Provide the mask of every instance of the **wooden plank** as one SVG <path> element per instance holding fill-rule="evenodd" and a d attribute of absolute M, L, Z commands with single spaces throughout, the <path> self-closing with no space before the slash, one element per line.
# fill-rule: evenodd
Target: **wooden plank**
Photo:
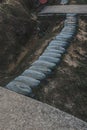
<path fill-rule="evenodd" d="M 52 14 L 63 14 L 70 13 L 83 14 L 87 14 L 87 5 L 56 5 L 52 6 L 46 6 L 39 14 L 39 15 Z"/>

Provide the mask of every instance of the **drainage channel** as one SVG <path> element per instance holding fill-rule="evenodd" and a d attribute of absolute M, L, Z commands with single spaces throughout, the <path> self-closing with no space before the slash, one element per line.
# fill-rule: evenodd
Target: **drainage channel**
<path fill-rule="evenodd" d="M 40 57 L 26 70 L 19 76 L 17 77 L 4 87 L 10 90 L 14 91 L 20 94 L 24 94 L 23 95 L 32 97 L 34 96 L 33 91 L 33 90 L 38 89 L 41 82 L 41 81 L 47 77 L 47 75 L 51 74 L 52 70 L 61 63 L 61 58 L 66 51 L 67 48 L 70 44 L 72 40 L 76 33 L 77 28 L 77 24 L 78 20 L 77 19 L 77 15 L 75 14 L 66 14 L 66 20 L 64 22 L 64 27 L 60 33 L 50 42 L 48 46 Z M 61 0 L 60 4 L 67 4 L 68 2 L 68 0 Z"/>

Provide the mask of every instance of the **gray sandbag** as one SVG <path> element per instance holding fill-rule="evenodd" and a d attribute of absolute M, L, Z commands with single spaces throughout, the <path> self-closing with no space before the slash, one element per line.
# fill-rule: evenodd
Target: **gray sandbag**
<path fill-rule="evenodd" d="M 65 36 L 63 35 L 61 35 L 61 38 L 63 36 L 63 38 L 69 39 L 66 41 L 70 41 L 73 37 L 73 33 L 72 36 L 66 34 Z"/>
<path fill-rule="evenodd" d="M 59 46 L 49 46 L 48 45 L 47 50 L 52 49 L 65 51 L 65 50 L 61 45 Z"/>
<path fill-rule="evenodd" d="M 34 88 L 38 87 L 38 86 L 40 82 L 39 80 L 34 79 L 30 77 L 23 76 L 19 76 L 13 80 L 18 81 L 27 85 L 32 88 Z"/>
<path fill-rule="evenodd" d="M 67 42 L 60 41 L 56 40 L 59 42 L 55 43 L 50 43 L 49 46 L 65 46 L 69 43 Z"/>
<path fill-rule="evenodd" d="M 64 23 L 64 26 L 68 27 L 66 26 L 68 26 L 72 27 L 73 25 L 73 28 L 77 26 L 76 23 Z"/>
<path fill-rule="evenodd" d="M 75 20 L 71 21 L 71 19 L 67 19 L 67 24 L 76 24 L 78 22 Z"/>
<path fill-rule="evenodd" d="M 55 40 L 56 40 L 61 43 L 62 42 L 68 42 L 68 40 L 67 39 L 59 38 L 57 40 L 55 36 Z"/>
<path fill-rule="evenodd" d="M 57 36 L 54 38 L 59 41 L 63 41 L 67 42 L 70 41 L 66 38 Z"/>
<path fill-rule="evenodd" d="M 40 56 L 39 59 L 42 60 L 47 61 L 53 63 L 59 63 L 60 62 L 60 58 L 55 58 L 48 56 Z"/>
<path fill-rule="evenodd" d="M 61 39 L 67 39 L 68 42 L 71 38 L 72 40 L 73 34 L 71 35 L 61 33 L 63 34 L 60 35 Z"/>
<path fill-rule="evenodd" d="M 64 31 L 60 34 L 63 36 L 71 36 L 72 38 L 72 34 L 73 35 L 75 31 L 70 31 L 66 32 L 66 30 L 64 33 Z"/>
<path fill-rule="evenodd" d="M 7 85 L 6 86 L 7 89 L 14 91 L 20 94 L 26 95 L 27 96 L 31 96 L 32 94 L 32 89 L 28 86 L 30 85 L 27 85 L 24 83 L 13 80 L 12 82 L 11 82 Z"/>
<path fill-rule="evenodd" d="M 75 17 L 78 15 L 74 13 L 68 13 L 67 12 L 66 17 L 72 17 L 70 16 Z"/>
<path fill-rule="evenodd" d="M 64 4 L 63 5 L 68 3 L 70 1 L 66 0 L 61 0 L 60 4 Z"/>
<path fill-rule="evenodd" d="M 28 69 L 26 70 L 21 74 L 24 76 L 30 77 L 36 79 L 37 80 L 41 80 L 45 78 L 46 76 L 44 73 L 40 72 L 37 71 L 39 70 L 35 71 L 37 70 L 32 70 Z"/>
<path fill-rule="evenodd" d="M 61 56 L 61 54 L 53 53 L 48 53 L 50 52 L 46 53 L 43 53 L 42 56 L 49 56 L 47 57 L 51 56 L 49 57 L 60 58 Z"/>
<path fill-rule="evenodd" d="M 51 43 L 57 43 L 59 42 L 55 39 L 51 41 L 49 42 Z"/>
<path fill-rule="evenodd" d="M 54 38 L 54 40 L 53 40 L 48 44 L 58 44 L 56 43 L 60 44 L 61 42 L 64 43 L 64 41 L 62 41 L 62 39 L 58 41 L 58 40 Z M 62 34 L 61 32 L 60 36 Z M 59 36 L 59 35 L 60 34 L 56 35 Z M 65 41 L 65 43 L 66 43 L 66 42 Z"/>
<path fill-rule="evenodd" d="M 43 66 L 41 67 L 45 66 L 45 67 L 50 69 L 51 68 L 55 67 L 57 65 L 55 63 L 51 63 L 47 61 L 38 60 L 36 61 L 31 65 L 38 66 Z"/>
<path fill-rule="evenodd" d="M 76 31 L 77 30 L 73 28 L 69 28 L 68 26 L 68 28 L 62 31 L 61 33 L 64 34 L 69 34 L 70 35 Z"/>
<path fill-rule="evenodd" d="M 46 53 L 54 53 L 58 54 L 62 54 L 66 51 L 61 50 L 49 49 L 50 50 L 47 49 L 43 52 Z"/>
<path fill-rule="evenodd" d="M 67 44 L 63 43 L 57 44 L 51 44 L 50 46 L 50 43 L 48 47 L 54 48 L 54 50 L 57 46 L 57 48 L 60 47 L 66 48 L 69 43 L 67 41 Z"/>
<path fill-rule="evenodd" d="M 66 37 L 70 37 L 71 39 L 74 33 L 74 31 L 69 31 L 71 32 L 63 32 L 62 31 L 61 36 Z"/>
<path fill-rule="evenodd" d="M 75 35 L 76 30 L 72 31 L 68 31 L 66 34 L 66 32 L 62 32 L 62 35 L 67 35 L 73 37 L 74 33 Z"/>
<path fill-rule="evenodd" d="M 70 22 L 78 23 L 76 22 L 78 21 L 77 18 L 71 17 L 67 17 L 67 21 Z"/>
<path fill-rule="evenodd" d="M 51 73 L 51 69 L 50 69 L 45 66 L 32 66 L 28 69 L 33 70 L 43 73 L 47 75 Z"/>
<path fill-rule="evenodd" d="M 71 38 L 73 33 L 68 32 L 70 33 L 67 32 L 65 33 L 62 32 L 60 35 L 62 37 L 70 37 Z"/>

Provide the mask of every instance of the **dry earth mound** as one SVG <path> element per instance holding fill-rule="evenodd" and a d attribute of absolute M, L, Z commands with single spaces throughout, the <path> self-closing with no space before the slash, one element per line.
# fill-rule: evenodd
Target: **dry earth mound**
<path fill-rule="evenodd" d="M 4 72 L 8 71 L 12 63 L 13 65 L 13 69 L 15 65 L 21 52 L 23 52 L 24 48 L 24 47 L 27 43 L 33 33 L 36 22 L 32 20 L 31 14 L 30 12 L 31 6 L 27 6 L 30 5 L 28 0 L 2 0 L 1 2 L 0 0 L 1 5 L 0 3 L 0 72 Z"/>

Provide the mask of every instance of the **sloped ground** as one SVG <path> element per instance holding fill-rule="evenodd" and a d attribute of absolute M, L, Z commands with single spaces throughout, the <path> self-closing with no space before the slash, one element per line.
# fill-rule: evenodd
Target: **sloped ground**
<path fill-rule="evenodd" d="M 20 2 L 20 0 L 7 0 L 3 2 L 5 3 L 0 4 L 0 72 L 4 73 L 12 71 L 18 62 L 22 61 L 21 60 L 24 56 L 26 52 L 25 53 L 25 48 L 28 42 L 32 35 L 34 30 L 34 25 L 35 27 L 36 23 L 32 18 L 30 13 L 27 12 L 29 11 L 28 9 L 24 7 L 25 2 L 23 1 Z M 19 57 L 20 55 L 20 59 L 19 61 Z M 28 45 L 29 47 L 29 42 Z"/>
<path fill-rule="evenodd" d="M 50 77 L 46 80 L 43 83 L 40 87 L 42 87 L 36 93 L 36 99 L 51 105 L 60 109 L 76 116 L 86 121 L 87 121 L 87 18 L 80 18 L 78 32 L 76 37 L 69 48 L 67 53 L 63 58 L 63 60 L 59 67 L 56 68 L 51 77 Z"/>
<path fill-rule="evenodd" d="M 35 59 L 36 56 L 34 55 L 39 55 L 39 52 L 36 52 L 36 54 L 34 54 L 36 49 L 37 50 L 40 48 L 42 48 L 40 52 L 41 54 L 42 52 L 42 50 L 46 47 L 48 43 L 47 41 L 49 41 L 51 36 L 51 32 L 55 26 L 57 27 L 56 31 L 60 30 L 61 26 L 58 24 L 64 19 L 60 17 L 59 20 L 55 18 L 53 19 L 52 17 L 49 21 L 46 17 L 46 20 L 42 19 L 37 19 L 35 12 L 39 10 L 39 8 L 37 9 L 33 8 L 32 4 L 27 0 L 3 0 L 0 5 L 0 85 L 2 86 L 4 85 L 16 76 L 20 74 L 25 68 L 29 66 L 31 62 Z M 52 4 L 52 1 L 49 3 Z M 27 60 L 27 61 L 24 60 L 28 59 Z M 46 43 L 45 41 L 46 39 Z"/>

